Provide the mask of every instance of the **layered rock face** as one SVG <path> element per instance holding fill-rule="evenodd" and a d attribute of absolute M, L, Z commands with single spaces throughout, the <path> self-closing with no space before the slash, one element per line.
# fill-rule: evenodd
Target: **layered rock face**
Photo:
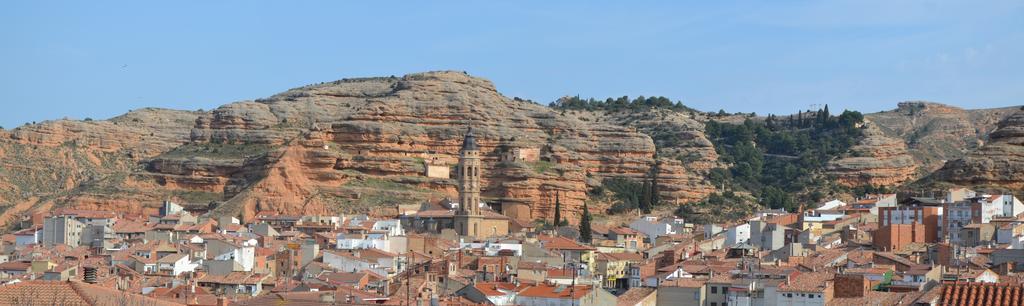
<path fill-rule="evenodd" d="M 623 118 L 607 115 L 605 121 L 584 121 L 531 102 L 509 99 L 501 95 L 489 81 L 457 72 L 429 72 L 398 77 L 354 79 L 304 86 L 264 99 L 231 103 L 205 113 L 141 109 L 109 120 L 91 122 L 69 121 L 49 122 L 0 133 L 0 158 L 13 166 L 0 173 L 0 200 L 20 207 L 11 213 L 56 206 L 137 211 L 156 206 L 165 199 L 198 204 L 214 202 L 214 214 L 237 215 L 249 220 L 261 209 L 289 213 L 365 212 L 374 208 L 456 197 L 455 177 L 425 176 L 426 164 L 454 167 L 465 128 L 473 125 L 484 157 L 483 196 L 522 222 L 551 218 L 556 195 L 562 200 L 563 214 L 575 223 L 588 190 L 609 176 L 646 177 L 656 163 L 665 203 L 683 203 L 703 198 L 710 190 L 700 174 L 716 162 L 713 149 L 700 132 L 704 126 L 690 119 L 672 121 L 674 144 L 657 153 L 664 156 L 657 161 L 655 144 L 649 136 L 661 127 L 655 118 L 628 125 Z M 685 165 L 675 158 L 685 152 L 691 158 Z M 528 150 L 539 154 L 515 156 L 515 150 Z M 59 185 L 60 192 L 43 192 Z"/>
<path fill-rule="evenodd" d="M 988 143 L 977 150 L 968 154 L 962 158 L 947 163 L 939 170 L 932 175 L 933 179 L 952 183 L 963 186 L 998 187 L 1019 190 L 1024 189 L 1024 111 L 1018 111 L 1000 122 L 997 129 L 990 134 Z"/>
<path fill-rule="evenodd" d="M 941 167 L 946 161 L 959 158 L 981 146 L 990 132 L 995 129 L 997 123 L 1014 112 L 1017 108 L 1003 108 L 968 110 L 941 104 L 928 102 L 901 102 L 895 110 L 868 114 L 864 117 L 873 122 L 888 136 L 901 139 L 907 144 L 909 151 L 919 166 L 919 175 L 931 173 Z"/>
<path fill-rule="evenodd" d="M 589 190 L 608 177 L 648 178 L 656 168 L 663 203 L 680 204 L 700 200 L 714 190 L 705 179 L 707 170 L 722 166 L 711 142 L 705 136 L 702 114 L 656 109 L 636 112 L 564 111 L 502 96 L 491 82 L 459 72 L 429 72 L 397 77 L 350 79 L 295 88 L 269 98 L 231 103 L 207 112 L 143 109 L 103 121 L 62 120 L 24 126 L 0 134 L 0 205 L 8 205 L 0 216 L 2 224 L 24 213 L 59 206 L 128 211 L 149 211 L 166 199 L 193 204 L 213 203 L 217 215 L 237 215 L 249 220 L 261 209 L 288 213 L 365 212 L 398 204 L 415 204 L 457 195 L 454 176 L 447 178 L 440 172 L 454 167 L 466 128 L 473 125 L 484 159 L 483 196 L 520 221 L 551 220 L 556 195 L 563 202 L 563 215 L 575 223 Z M 866 115 L 874 126 L 848 156 L 832 162 L 829 169 L 842 185 L 898 185 L 913 175 L 915 161 L 927 172 L 930 165 L 969 149 L 1008 111 L 1004 109 L 969 111 L 929 103 L 903 103 L 897 111 Z M 1006 168 L 1015 169 L 1013 121 L 1009 120 L 1006 131 L 992 134 L 992 147 L 958 164 L 965 182 L 1015 184 Z M 590 207 L 595 213 L 605 209 L 598 204 Z M 517 149 L 532 153 L 516 155 Z M 904 139 L 908 148 L 895 139 Z"/>
<path fill-rule="evenodd" d="M 47 209 L 55 204 L 128 211 L 140 211 L 143 201 L 158 201 L 165 195 L 145 190 L 135 190 L 135 185 L 126 183 L 138 168 L 138 163 L 189 141 L 189 132 L 199 114 L 195 112 L 154 109 L 139 109 L 121 116 L 101 121 L 79 121 L 67 120 L 49 121 L 0 132 L 0 204 L 7 205 L 0 216 L 0 226 L 30 211 Z"/>
<path fill-rule="evenodd" d="M 864 137 L 843 157 L 830 161 L 826 170 L 835 180 L 837 184 L 852 187 L 869 185 L 876 186 L 898 186 L 915 177 L 917 166 L 913 158 L 908 152 L 905 144 L 902 140 L 888 137 L 873 122 L 866 122 L 863 131 Z"/>

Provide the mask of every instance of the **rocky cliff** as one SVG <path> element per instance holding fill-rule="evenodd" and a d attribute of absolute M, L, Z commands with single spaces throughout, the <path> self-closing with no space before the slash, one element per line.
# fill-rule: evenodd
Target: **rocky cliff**
<path fill-rule="evenodd" d="M 136 211 L 142 208 L 140 201 L 155 201 L 171 195 L 161 190 L 138 189 L 128 181 L 138 168 L 140 162 L 188 142 L 190 130 L 200 113 L 159 109 L 139 109 L 121 116 L 102 121 L 59 120 L 24 126 L 8 131 L 0 131 L 0 206 L 0 224 L 5 224 L 33 210 L 44 210 L 55 205 L 70 203 L 87 207 Z"/>
<path fill-rule="evenodd" d="M 892 187 L 900 185 L 916 176 L 917 166 L 912 156 L 908 153 L 906 145 L 902 140 L 886 136 L 873 122 L 866 122 L 863 131 L 863 138 L 842 157 L 829 162 L 825 171 L 835 179 L 837 184 L 849 187 L 854 187 L 867 185 Z"/>
<path fill-rule="evenodd" d="M 942 104 L 927 102 L 903 102 L 898 104 L 898 108 L 894 110 L 864 115 L 867 119 L 873 122 L 888 136 L 903 140 L 907 145 L 909 151 L 918 165 L 919 177 L 937 170 L 947 161 L 959 158 L 981 146 L 999 121 L 1013 113 L 1017 109 L 1013 107 L 1005 108 L 967 110 Z"/>
<path fill-rule="evenodd" d="M 686 203 L 702 199 L 715 190 L 706 179 L 709 169 L 721 167 L 714 147 L 704 134 L 705 115 L 691 110 L 591 111 L 557 110 L 528 101 L 503 97 L 491 82 L 459 72 L 444 71 L 413 74 L 401 77 L 347 79 L 295 88 L 264 99 L 229 103 L 211 111 L 138 110 L 102 121 L 56 120 L 0 132 L 0 223 L 7 224 L 28 213 L 58 206 L 151 213 L 165 198 L 188 204 L 209 205 L 215 214 L 251 218 L 261 209 L 289 213 L 364 212 L 397 204 L 414 204 L 456 196 L 455 176 L 445 177 L 454 165 L 465 129 L 473 125 L 484 157 L 483 196 L 520 221 L 551 219 L 556 194 L 562 199 L 565 215 L 574 223 L 589 190 L 609 176 L 645 178 L 656 168 L 663 203 Z M 870 122 L 864 139 L 842 158 L 832 161 L 827 170 L 843 185 L 897 185 L 911 178 L 916 163 L 924 174 L 946 159 L 956 158 L 979 145 L 998 120 L 1011 113 L 1009 109 L 967 111 L 934 103 L 901 103 L 897 110 L 866 115 Z M 955 182 L 1021 186 L 1016 176 L 1019 116 L 1005 121 L 982 150 L 944 168 L 944 179 Z M 603 211 L 602 203 L 593 203 L 593 212 Z"/>
<path fill-rule="evenodd" d="M 961 186 L 1005 188 L 1017 190 L 1024 190 L 1024 110 L 1020 110 L 999 122 L 996 130 L 989 134 L 987 143 L 976 150 L 959 159 L 948 162 L 939 170 L 934 173 L 930 178 L 936 181 L 949 182 Z"/>
<path fill-rule="evenodd" d="M 574 221 L 590 188 L 609 176 L 645 177 L 656 163 L 665 201 L 682 203 L 699 199 L 711 191 L 699 173 L 717 161 L 713 149 L 701 134 L 702 124 L 685 121 L 678 133 L 685 140 L 671 147 L 673 158 L 657 158 L 653 139 L 638 129 L 652 131 L 654 122 L 627 124 L 617 119 L 586 121 L 531 102 L 506 98 L 488 81 L 458 72 L 429 72 L 398 77 L 354 79 L 304 86 L 264 99 L 231 103 L 208 112 L 141 110 L 108 120 L 89 122 L 63 120 L 32 125 L 0 133 L 0 156 L 7 165 L 0 175 L 0 202 L 9 203 L 5 217 L 9 219 L 27 211 L 55 206 L 142 211 L 156 207 L 162 199 L 172 199 L 187 203 L 214 203 L 214 212 L 252 218 L 257 211 L 268 210 L 290 213 L 315 213 L 368 210 L 386 205 L 407 204 L 456 196 L 454 179 L 426 176 L 426 164 L 454 167 L 464 131 L 471 125 L 477 132 L 485 163 L 483 195 L 523 222 L 550 218 L 556 193 L 560 195 L 567 216 Z M 514 155 L 516 150 L 536 150 L 539 159 Z M 686 152 L 692 160 L 685 165 L 674 158 L 679 152 Z"/>

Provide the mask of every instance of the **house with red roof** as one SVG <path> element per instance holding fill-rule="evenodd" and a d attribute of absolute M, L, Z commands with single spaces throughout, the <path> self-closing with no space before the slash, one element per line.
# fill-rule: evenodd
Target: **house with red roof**
<path fill-rule="evenodd" d="M 519 292 L 530 287 L 526 285 L 521 285 L 505 282 L 481 282 L 468 285 L 456 292 L 456 294 L 477 303 L 488 304 L 497 306 L 516 305 L 516 299 Z"/>
<path fill-rule="evenodd" d="M 613 306 L 617 305 L 618 298 L 601 288 L 593 286 L 571 286 L 559 285 L 539 284 L 520 291 L 515 304 L 525 306 L 575 305 Z"/>

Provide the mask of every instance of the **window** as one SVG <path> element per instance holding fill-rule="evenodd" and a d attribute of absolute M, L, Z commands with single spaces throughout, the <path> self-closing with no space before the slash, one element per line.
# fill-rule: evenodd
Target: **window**
<path fill-rule="evenodd" d="M 710 305 L 713 306 L 717 306 L 717 303 L 715 302 L 711 302 Z"/>
<path fill-rule="evenodd" d="M 718 292 L 718 288 L 713 286 L 711 288 L 711 293 L 713 294 L 717 294 Z"/>

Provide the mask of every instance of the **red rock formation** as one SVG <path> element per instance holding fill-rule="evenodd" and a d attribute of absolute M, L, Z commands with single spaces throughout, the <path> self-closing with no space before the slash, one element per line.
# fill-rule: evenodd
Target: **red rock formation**
<path fill-rule="evenodd" d="M 864 137 L 841 158 L 830 161 L 827 167 L 827 172 L 834 177 L 837 184 L 849 187 L 853 187 L 869 185 L 874 186 L 897 186 L 913 178 L 916 174 L 917 166 L 912 157 L 907 151 L 905 143 L 900 140 L 885 136 L 873 123 L 867 122 L 863 131 Z"/>
<path fill-rule="evenodd" d="M 345 80 L 296 88 L 266 99 L 228 104 L 209 112 L 180 112 L 142 109 L 111 120 L 90 122 L 60 121 L 22 127 L 9 133 L 0 132 L 0 156 L 8 167 L 0 175 L 0 200 L 16 203 L 31 203 L 18 211 L 49 205 L 141 211 L 169 198 L 185 202 L 222 201 L 214 212 L 251 218 L 257 210 L 310 214 L 343 211 L 365 211 L 373 206 L 408 204 L 455 195 L 454 180 L 424 176 L 424 158 L 454 161 L 467 125 L 474 125 L 485 160 L 484 197 L 499 203 L 519 220 L 550 219 L 556 193 L 561 197 L 565 215 L 574 223 L 589 189 L 608 176 L 646 177 L 655 162 L 655 144 L 646 134 L 655 131 L 654 121 L 631 125 L 609 119 L 605 122 L 585 121 L 530 102 L 509 99 L 499 94 L 490 82 L 458 72 L 430 72 L 401 77 Z M 674 122 L 682 142 L 666 146 L 673 155 L 662 158 L 659 175 L 665 203 L 682 203 L 699 199 L 711 191 L 699 174 L 718 162 L 713 149 L 700 132 L 703 126 L 689 119 Z M 502 161 L 501 155 L 510 147 L 539 149 L 540 161 Z M 678 154 L 690 153 L 691 161 L 684 165 L 674 158 Z"/>

